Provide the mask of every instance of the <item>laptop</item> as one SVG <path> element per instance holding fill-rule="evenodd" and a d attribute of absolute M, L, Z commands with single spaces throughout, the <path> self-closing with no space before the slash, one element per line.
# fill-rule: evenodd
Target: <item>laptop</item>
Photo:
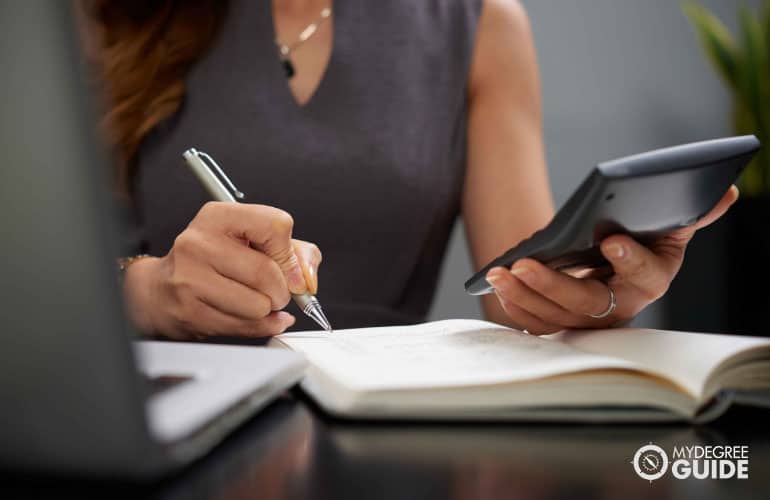
<path fill-rule="evenodd" d="M 114 260 L 119 253 L 120 230 L 107 180 L 112 167 L 100 150 L 84 68 L 79 53 L 70 2 L 0 2 L 0 62 L 4 71 L 0 83 L 0 323 L 3 332 L 0 350 L 0 398 L 4 420 L 0 430 L 0 466 L 107 477 L 154 477 L 183 465 L 208 451 L 226 434 L 300 379 L 306 362 L 296 353 L 263 347 L 140 340 L 125 319 Z"/>

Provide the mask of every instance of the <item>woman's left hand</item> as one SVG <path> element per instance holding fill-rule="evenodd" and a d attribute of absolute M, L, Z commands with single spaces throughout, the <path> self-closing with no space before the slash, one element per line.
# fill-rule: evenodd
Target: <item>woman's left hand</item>
<path fill-rule="evenodd" d="M 680 268 L 687 245 L 697 230 L 710 224 L 722 216 L 738 198 L 738 189 L 733 185 L 714 208 L 697 223 L 662 237 L 646 247 L 625 235 L 610 236 L 601 242 L 601 252 L 611 265 L 614 273 L 609 279 L 579 278 L 553 270 L 532 259 L 522 259 L 514 263 L 510 270 L 502 267 L 492 268 L 487 275 L 487 280 L 493 287 L 502 307 L 515 326 L 537 335 L 550 333 L 570 328 L 605 328 L 630 320 L 649 304 L 664 295 Z M 616 308 L 607 317 L 595 318 L 590 315 L 601 315 L 610 309 L 611 293 L 609 287 L 615 295 Z"/>

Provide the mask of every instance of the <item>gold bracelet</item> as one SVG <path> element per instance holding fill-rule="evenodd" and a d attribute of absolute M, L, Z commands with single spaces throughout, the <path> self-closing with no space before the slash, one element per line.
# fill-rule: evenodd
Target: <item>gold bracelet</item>
<path fill-rule="evenodd" d="M 152 256 L 148 254 L 140 254 L 132 256 L 118 258 L 117 262 L 120 280 L 122 280 L 128 267 L 132 264 L 138 261 Z"/>

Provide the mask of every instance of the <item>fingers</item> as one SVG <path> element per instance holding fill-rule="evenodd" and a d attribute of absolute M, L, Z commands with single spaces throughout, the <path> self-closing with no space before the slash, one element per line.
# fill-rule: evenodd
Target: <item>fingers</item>
<path fill-rule="evenodd" d="M 504 268 L 496 268 L 493 273 L 491 269 L 486 279 L 494 288 L 504 308 L 507 302 L 513 304 L 539 318 L 547 318 L 553 322 L 564 324 L 570 320 L 570 313 L 531 289 L 525 284 L 515 278 L 513 274 Z"/>
<path fill-rule="evenodd" d="M 148 307 L 149 330 L 183 338 L 217 335 L 270 335 L 282 332 L 294 323 L 294 316 L 278 311 L 290 301 L 290 292 L 300 293 L 317 288 L 317 269 L 322 257 L 318 248 L 307 242 L 294 242 L 291 237 L 294 222 L 287 213 L 271 207 L 230 203 L 208 203 L 199 212 L 187 228 L 177 236 L 168 254 L 159 260 L 157 278 L 151 281 L 154 299 Z"/>
<path fill-rule="evenodd" d="M 285 276 L 289 290 L 293 293 L 303 293 L 308 290 L 305 278 L 299 264 L 291 239 L 294 223 L 292 217 L 286 212 L 276 208 L 262 205 L 218 202 L 209 202 L 200 210 L 193 223 L 219 231 L 225 234 L 248 240 L 251 246 L 260 250 L 276 262 Z"/>
<path fill-rule="evenodd" d="M 501 306 L 511 321 L 532 333 L 547 333 L 569 328 L 605 327 L 633 317 L 642 309 L 665 293 L 680 267 L 688 241 L 697 230 L 712 223 L 721 217 L 737 199 L 739 194 L 736 187 L 732 186 L 712 209 L 694 225 L 666 235 L 651 243 L 649 248 L 624 235 L 612 235 L 601 242 L 600 251 L 612 267 L 613 275 L 603 277 L 609 280 L 609 285 L 598 279 L 595 271 L 583 272 L 574 276 L 553 270 L 533 259 L 523 259 L 515 263 L 509 272 L 506 268 L 493 268 L 487 275 L 487 280 L 494 288 Z M 607 311 L 611 301 L 607 286 L 612 287 L 617 303 L 616 311 L 604 318 L 591 318 Z"/>
<path fill-rule="evenodd" d="M 597 280 L 576 278 L 561 272 L 553 270 L 542 264 L 532 259 L 523 259 L 515 263 L 510 274 L 518 279 L 533 295 L 546 298 L 556 305 L 568 315 L 563 315 L 557 319 L 551 320 L 570 327 L 585 326 L 588 315 L 596 315 L 606 311 L 609 303 L 607 285 Z M 540 316 L 548 319 L 552 316 Z"/>
<path fill-rule="evenodd" d="M 733 184 L 715 206 L 710 211 L 694 224 L 675 231 L 661 238 L 662 241 L 669 245 L 678 246 L 684 249 L 697 230 L 701 229 L 710 225 L 723 216 L 739 197 L 739 189 Z"/>
<path fill-rule="evenodd" d="M 544 335 L 550 333 L 554 333 L 564 328 L 543 321 L 522 308 L 498 295 L 501 306 L 508 316 L 514 323 L 517 328 L 533 335 Z"/>
<path fill-rule="evenodd" d="M 241 283 L 214 272 L 210 271 L 204 277 L 195 281 L 195 292 L 196 297 L 222 312 L 243 320 L 257 320 L 268 315 L 273 311 L 271 299 L 266 295 L 250 288 Z"/>
<path fill-rule="evenodd" d="M 687 245 L 696 231 L 713 223 L 726 213 L 729 208 L 739 197 L 737 186 L 731 186 L 716 205 L 694 225 L 664 236 L 651 243 L 648 249 L 628 236 L 616 235 L 606 238 L 601 244 L 601 252 L 611 264 L 615 272 L 614 282 L 619 281 L 637 290 L 643 299 L 650 302 L 658 299 L 664 294 L 681 266 Z"/>
<path fill-rule="evenodd" d="M 664 294 L 680 266 L 684 253 L 684 248 L 671 248 L 659 255 L 625 235 L 615 235 L 605 239 L 601 244 L 600 249 L 605 258 L 609 261 L 615 272 L 614 282 L 619 282 L 627 286 L 631 286 L 640 291 L 644 297 L 650 302 L 659 298 Z"/>
<path fill-rule="evenodd" d="M 522 259 L 514 264 L 510 272 L 503 268 L 492 269 L 486 279 L 492 278 L 497 293 L 547 324 L 554 325 L 547 331 L 556 331 L 566 328 L 580 328 L 604 326 L 616 322 L 618 318 L 614 315 L 598 320 L 589 316 L 601 314 L 608 309 L 610 300 L 607 285 L 597 280 L 577 278 L 552 269 L 532 259 Z"/>
<path fill-rule="evenodd" d="M 661 297 L 667 290 L 671 282 L 681 267 L 687 245 L 696 231 L 711 224 L 723 216 L 740 195 L 737 187 L 732 185 L 716 205 L 694 225 L 666 235 L 651 243 L 648 248 L 640 244 L 628 236 L 617 235 L 606 238 L 601 244 L 601 252 L 611 264 L 615 272 L 615 276 L 612 281 L 631 287 L 637 292 L 633 298 L 649 303 Z M 647 304 L 636 304 L 636 309 L 639 310 Z"/>
<path fill-rule="evenodd" d="M 198 301 L 192 320 L 186 318 L 179 323 L 179 328 L 194 333 L 195 337 L 202 338 L 213 336 L 260 337 L 278 335 L 294 324 L 296 318 L 292 315 L 283 311 L 273 312 L 262 318 L 250 320 L 235 317 L 225 313 L 202 301 Z"/>
<path fill-rule="evenodd" d="M 238 244 L 236 240 L 227 238 L 210 247 L 211 256 L 210 261 L 216 272 L 225 277 L 240 283 L 252 290 L 262 293 L 269 298 L 271 304 L 270 310 L 275 311 L 283 309 L 290 302 L 290 296 L 285 277 L 277 263 L 266 255 L 249 247 Z"/>
<path fill-rule="evenodd" d="M 293 242 L 295 254 L 296 254 L 306 282 L 308 287 L 308 291 L 312 294 L 316 294 L 318 289 L 318 279 L 317 272 L 322 260 L 322 255 L 319 248 L 314 244 L 300 240 L 295 239 Z"/>
<path fill-rule="evenodd" d="M 494 288 L 501 306 L 512 320 L 521 327 L 534 334 L 550 333 L 565 328 L 555 326 L 556 324 L 565 325 L 574 323 L 573 315 L 558 305 L 533 291 L 511 274 L 507 269 L 501 267 L 490 270 L 487 276 L 487 280 Z"/>
<path fill-rule="evenodd" d="M 708 226 L 717 220 L 726 213 L 730 206 L 736 202 L 739 197 L 739 191 L 736 185 L 732 185 L 720 200 L 712 209 L 694 225 L 695 230 Z"/>

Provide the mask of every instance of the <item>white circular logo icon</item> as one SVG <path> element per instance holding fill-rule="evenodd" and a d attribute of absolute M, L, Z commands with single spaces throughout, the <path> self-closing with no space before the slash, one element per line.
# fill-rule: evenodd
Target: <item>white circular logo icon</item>
<path fill-rule="evenodd" d="M 635 471 L 641 478 L 651 481 L 656 480 L 663 476 L 668 469 L 669 461 L 666 452 L 659 446 L 650 443 L 639 448 L 636 452 L 632 461 Z"/>

